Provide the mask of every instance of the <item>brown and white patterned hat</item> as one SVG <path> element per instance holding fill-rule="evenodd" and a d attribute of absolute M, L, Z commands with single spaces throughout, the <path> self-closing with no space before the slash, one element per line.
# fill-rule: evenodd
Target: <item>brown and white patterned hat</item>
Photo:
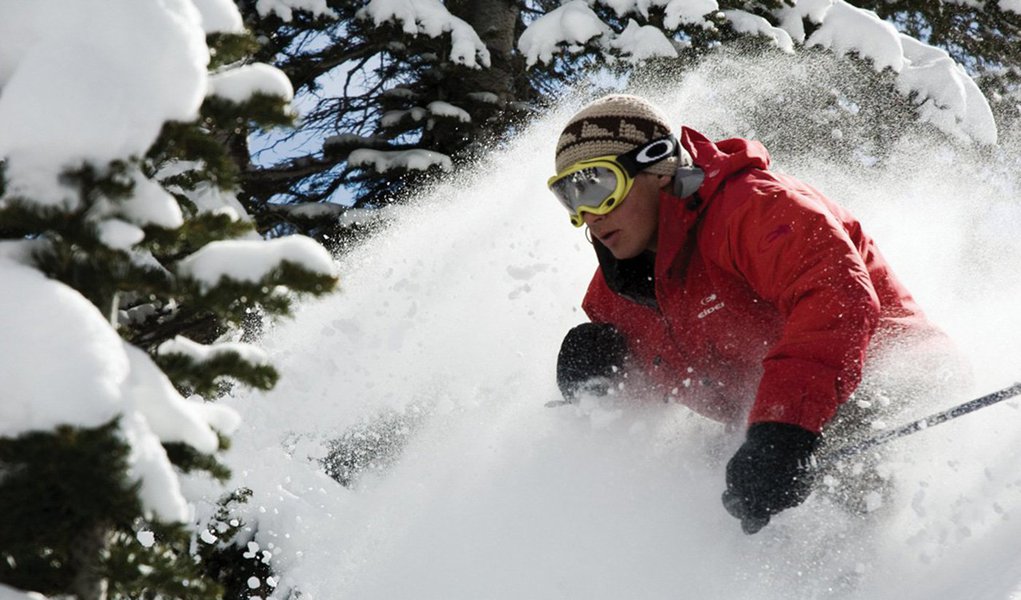
<path fill-rule="evenodd" d="M 601 156 L 621 154 L 670 133 L 671 129 L 666 117 L 652 104 L 637 96 L 622 94 L 612 94 L 593 101 L 576 113 L 564 128 L 556 147 L 556 169 L 558 173 L 576 162 Z M 672 157 L 650 166 L 646 171 L 654 174 L 673 176 L 678 166 L 678 158 Z M 691 165 L 691 158 L 684 149 L 680 148 L 682 164 Z"/>

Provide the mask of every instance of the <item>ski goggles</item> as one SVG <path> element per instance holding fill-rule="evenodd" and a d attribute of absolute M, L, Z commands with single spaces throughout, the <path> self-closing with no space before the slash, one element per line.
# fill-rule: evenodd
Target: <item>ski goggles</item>
<path fill-rule="evenodd" d="M 618 156 L 602 156 L 577 162 L 548 180 L 547 185 L 563 206 L 568 210 L 572 225 L 580 228 L 584 223 L 582 215 L 587 212 L 597 215 L 605 215 L 618 206 L 628 194 L 638 173 L 651 166 L 677 154 L 678 142 L 674 136 L 670 135 L 657 139 Z"/>

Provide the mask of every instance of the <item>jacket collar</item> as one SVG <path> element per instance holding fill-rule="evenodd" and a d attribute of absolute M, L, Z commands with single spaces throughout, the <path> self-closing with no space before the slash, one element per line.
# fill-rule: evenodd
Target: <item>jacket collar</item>
<path fill-rule="evenodd" d="M 695 241 L 692 233 L 716 195 L 728 178 L 741 171 L 751 168 L 767 169 L 770 162 L 769 153 L 760 142 L 739 138 L 733 138 L 714 143 L 702 134 L 690 128 L 682 127 L 680 141 L 692 156 L 693 164 L 703 170 L 705 177 L 696 194 L 690 198 L 682 199 L 666 192 L 661 192 L 657 244 L 656 279 L 678 277 L 686 270 Z"/>
<path fill-rule="evenodd" d="M 645 255 L 620 262 L 597 240 L 593 240 L 604 277 L 611 290 L 633 301 L 652 306 L 656 305 L 654 289 L 648 282 L 648 275 L 654 273 L 656 281 L 679 277 L 687 267 L 691 253 L 694 249 L 695 237 L 692 233 L 714 197 L 726 180 L 735 173 L 750 168 L 767 169 L 770 162 L 769 154 L 761 142 L 737 138 L 728 139 L 715 143 L 693 129 L 682 127 L 680 142 L 691 155 L 694 165 L 702 169 L 705 177 L 697 193 L 690 198 L 681 198 L 663 190 L 660 194 L 657 240 L 657 251 L 654 257 Z"/>
<path fill-rule="evenodd" d="M 730 176 L 739 171 L 750 168 L 767 169 L 771 161 L 767 150 L 760 142 L 741 138 L 733 138 L 714 143 L 702 134 L 690 128 L 682 127 L 680 139 L 681 144 L 690 154 L 695 165 L 704 171 L 705 177 L 697 193 L 700 198 L 710 200 L 719 188 Z"/>

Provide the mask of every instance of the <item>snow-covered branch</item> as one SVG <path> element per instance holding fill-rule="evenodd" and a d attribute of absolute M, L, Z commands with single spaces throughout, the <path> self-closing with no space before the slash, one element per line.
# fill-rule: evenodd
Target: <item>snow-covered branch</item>
<path fill-rule="evenodd" d="M 475 68 L 490 66 L 490 53 L 475 30 L 465 21 L 452 15 L 439 0 L 370 0 L 362 12 L 363 17 L 370 18 L 377 26 L 389 21 L 400 23 L 404 32 L 413 35 L 424 34 L 434 38 L 447 33 L 451 34 L 451 58 L 454 62 Z"/>
<path fill-rule="evenodd" d="M 261 63 L 256 63 L 235 68 L 212 75 L 209 79 L 208 95 L 220 97 L 239 104 L 248 100 L 256 94 L 278 97 L 286 101 L 292 100 L 294 95 L 291 83 L 281 70 L 273 66 Z"/>
<path fill-rule="evenodd" d="M 523 32 L 518 41 L 518 50 L 525 55 L 527 64 L 530 68 L 538 62 L 548 63 L 552 61 L 554 54 L 561 52 L 565 48 L 571 51 L 577 51 L 594 38 L 598 39 L 608 35 L 612 31 L 583 0 L 571 0 L 536 20 Z"/>
<path fill-rule="evenodd" d="M 382 173 L 394 169 L 423 170 L 436 166 L 448 172 L 454 168 L 450 157 L 433 151 L 418 149 L 391 151 L 370 150 L 365 148 L 352 151 L 347 161 L 351 166 L 362 167 L 371 166 L 374 171 Z"/>
<path fill-rule="evenodd" d="M 918 106 L 919 118 L 954 136 L 989 144 L 997 142 L 996 126 L 988 103 L 976 84 L 946 52 L 899 33 L 895 27 L 872 12 L 853 6 L 844 0 L 801 0 L 773 11 L 772 16 L 779 25 L 775 26 L 767 19 L 742 10 L 719 11 L 715 0 L 692 2 L 677 0 L 599 0 L 599 4 L 612 8 L 618 18 L 631 14 L 647 17 L 651 6 L 663 7 L 666 32 L 651 26 L 642 27 L 631 18 L 623 32 L 615 33 L 586 0 L 572 0 L 543 15 L 530 24 L 519 38 L 518 47 L 529 67 L 539 63 L 550 63 L 557 54 L 565 52 L 576 53 L 587 47 L 603 53 L 610 62 L 616 59 L 608 53 L 614 49 L 627 60 L 635 62 L 654 57 L 677 55 L 669 39 L 682 24 L 708 26 L 705 17 L 710 14 L 721 15 L 736 32 L 768 37 L 778 49 L 788 53 L 794 52 L 796 44 L 826 48 L 838 56 L 854 54 L 871 62 L 876 71 L 890 69 L 897 74 L 897 88 L 903 95 L 912 97 Z M 805 19 L 818 25 L 812 35 L 806 38 Z M 1001 0 L 1001 4 L 1021 5 L 1021 0 Z"/>

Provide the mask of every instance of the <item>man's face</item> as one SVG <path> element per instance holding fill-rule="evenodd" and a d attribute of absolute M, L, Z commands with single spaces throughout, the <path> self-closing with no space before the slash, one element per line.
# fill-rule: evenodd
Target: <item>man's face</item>
<path fill-rule="evenodd" d="M 626 198 L 614 209 L 605 215 L 595 215 L 591 213 L 582 213 L 585 224 L 589 227 L 591 234 L 610 250 L 614 257 L 618 259 L 634 258 L 646 250 L 656 251 L 660 188 L 669 181 L 669 177 L 639 172 Z"/>

